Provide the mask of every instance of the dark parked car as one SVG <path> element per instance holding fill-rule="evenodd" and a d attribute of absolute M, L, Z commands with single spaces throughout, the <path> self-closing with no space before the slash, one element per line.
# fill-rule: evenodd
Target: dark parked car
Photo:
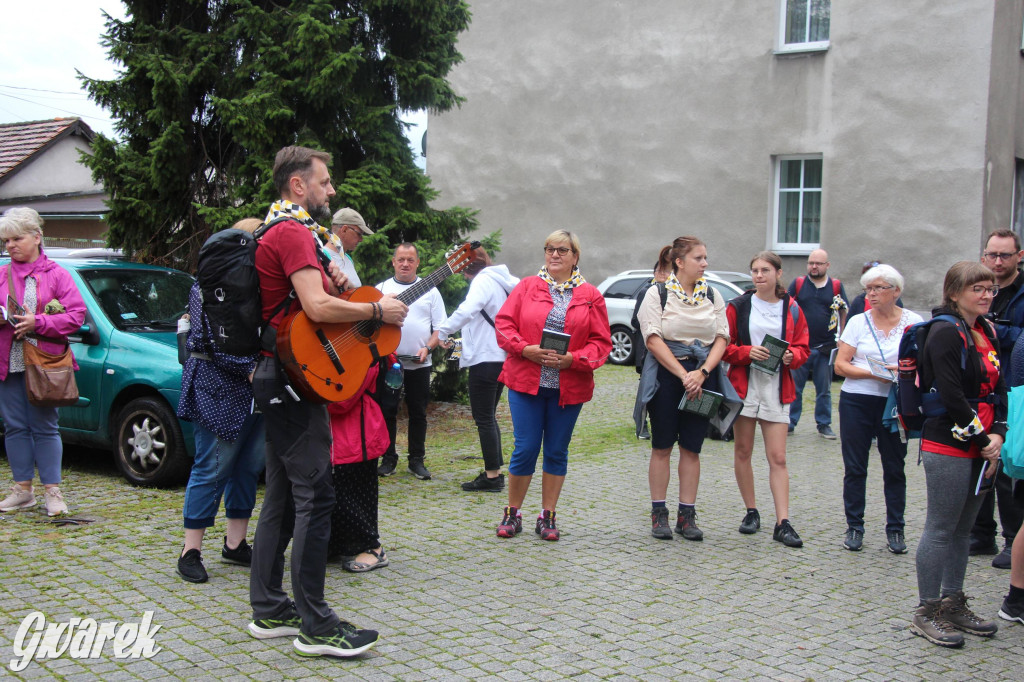
<path fill-rule="evenodd" d="M 54 248 L 54 260 L 70 272 L 87 305 L 86 320 L 79 333 L 70 337 L 71 348 L 81 368 L 76 375 L 80 395 L 79 404 L 59 409 L 59 430 L 65 443 L 112 449 L 121 472 L 131 482 L 142 485 L 167 485 L 185 481 L 195 452 L 191 424 L 179 420 L 175 414 L 180 393 L 181 371 L 176 352 L 176 326 L 178 318 L 186 312 L 189 292 L 194 280 L 190 275 L 173 269 L 139 264 L 113 258 L 65 258 Z"/>

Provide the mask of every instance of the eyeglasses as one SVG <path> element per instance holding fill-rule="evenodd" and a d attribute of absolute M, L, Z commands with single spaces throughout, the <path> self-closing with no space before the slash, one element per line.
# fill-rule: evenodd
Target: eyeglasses
<path fill-rule="evenodd" d="M 862 267 L 868 269 L 879 266 L 881 263 L 878 261 L 870 261 L 868 262 L 864 262 Z"/>
<path fill-rule="evenodd" d="M 820 262 L 808 261 L 807 265 L 811 266 L 815 266 L 819 267 L 828 265 L 828 262 Z"/>
<path fill-rule="evenodd" d="M 888 285 L 884 286 L 869 286 L 864 288 L 865 294 L 871 294 L 891 290 L 895 288 L 893 285 Z"/>
<path fill-rule="evenodd" d="M 1006 261 L 1007 260 L 1018 255 L 1018 252 L 1003 253 L 999 252 L 983 252 L 983 257 L 989 260 L 995 261 L 1000 260 Z"/>
<path fill-rule="evenodd" d="M 995 285 L 990 286 L 978 285 L 974 285 L 972 288 L 973 293 L 977 295 L 982 295 L 987 292 L 993 296 L 993 297 L 997 295 L 999 291 L 999 286 Z"/>
<path fill-rule="evenodd" d="M 548 255 L 552 255 L 556 253 L 561 256 L 567 255 L 572 249 L 568 247 L 560 247 L 544 246 L 544 252 Z"/>

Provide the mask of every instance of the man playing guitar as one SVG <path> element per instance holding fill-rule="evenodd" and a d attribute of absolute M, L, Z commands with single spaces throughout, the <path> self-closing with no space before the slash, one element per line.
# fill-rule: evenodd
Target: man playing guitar
<path fill-rule="evenodd" d="M 375 645 L 378 632 L 359 629 L 338 617 L 324 600 L 324 587 L 331 512 L 335 503 L 330 460 L 331 437 L 327 407 L 301 399 L 289 384 L 277 356 L 274 332 L 287 314 L 298 307 L 316 324 L 374 320 L 401 326 L 407 313 L 407 306 L 393 297 L 385 297 L 376 302 L 355 303 L 332 295 L 345 286 L 345 277 L 332 266 L 330 279 L 321 264 L 319 234 L 330 234 L 317 221 L 330 222 L 329 198 L 335 194 L 328 169 L 330 154 L 292 145 L 277 152 L 272 177 L 282 200 L 273 204 L 265 222 L 287 216 L 265 233 L 256 252 L 256 267 L 259 277 L 264 318 L 270 317 L 270 331 L 264 335 L 263 350 L 252 380 L 256 403 L 266 417 L 266 492 L 255 535 L 249 591 L 254 620 L 248 625 L 251 635 L 260 639 L 295 635 L 294 646 L 303 655 L 355 656 Z M 292 540 L 291 572 L 294 604 L 282 587 L 284 551 Z"/>

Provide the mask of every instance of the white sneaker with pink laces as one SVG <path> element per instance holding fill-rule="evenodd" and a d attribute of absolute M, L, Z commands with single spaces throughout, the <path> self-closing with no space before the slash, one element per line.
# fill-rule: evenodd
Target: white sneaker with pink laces
<path fill-rule="evenodd" d="M 68 508 L 63 499 L 62 493 L 58 487 L 51 487 L 46 489 L 44 497 L 47 515 L 51 517 L 66 514 L 68 513 Z"/>
<path fill-rule="evenodd" d="M 11 486 L 11 493 L 0 504 L 0 511 L 6 512 L 33 507 L 37 504 L 34 493 L 31 487 L 27 490 L 23 489 L 20 485 L 15 484 Z"/>

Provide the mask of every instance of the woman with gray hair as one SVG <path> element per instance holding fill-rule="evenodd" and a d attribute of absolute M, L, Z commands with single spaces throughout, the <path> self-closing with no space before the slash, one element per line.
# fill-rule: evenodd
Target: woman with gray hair
<path fill-rule="evenodd" d="M 870 309 L 849 319 L 839 341 L 834 371 L 845 378 L 839 397 L 840 436 L 844 467 L 843 497 L 847 524 L 844 545 L 849 551 L 860 551 L 863 542 L 867 471 L 872 439 L 876 439 L 883 470 L 883 486 L 887 512 L 886 533 L 888 550 L 898 555 L 907 552 L 904 534 L 904 513 L 906 501 L 906 479 L 904 468 L 907 445 L 883 423 L 887 399 L 896 377 L 899 345 L 904 331 L 908 326 L 922 321 L 921 316 L 896 304 L 903 290 L 904 279 L 892 266 L 879 264 L 866 271 L 860 279 Z"/>
<path fill-rule="evenodd" d="M 28 402 L 25 384 L 24 344 L 29 343 L 53 354 L 62 353 L 67 345 L 67 336 L 81 328 L 85 318 L 85 304 L 69 273 L 47 257 L 42 250 L 42 219 L 34 209 L 20 207 L 10 209 L 0 217 L 0 239 L 11 259 L 10 264 L 0 269 L 0 300 L 17 302 L 24 310 L 24 314 L 13 314 L 8 304 L 7 324 L 0 323 L 0 414 L 4 422 L 6 451 L 15 483 L 9 495 L 0 502 L 0 510 L 4 512 L 35 507 L 36 500 L 32 484 L 36 468 L 45 490 L 44 500 L 48 516 L 55 516 L 68 512 L 59 485 L 61 481 L 62 442 L 58 433 L 58 415 L 56 407 L 35 407 Z"/>

